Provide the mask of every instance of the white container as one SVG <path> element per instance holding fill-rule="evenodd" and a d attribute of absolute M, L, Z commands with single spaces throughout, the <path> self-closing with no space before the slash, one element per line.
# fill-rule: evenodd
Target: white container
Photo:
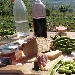
<path fill-rule="evenodd" d="M 15 23 L 17 35 L 20 39 L 20 37 L 24 37 L 28 35 L 29 35 L 29 30 L 28 17 L 28 13 L 25 5 L 23 1 L 21 0 L 16 0 L 14 1 L 13 12 Z"/>
<path fill-rule="evenodd" d="M 16 44 L 6 44 L 1 46 L 0 47 L 0 52 L 3 54 L 7 54 L 15 52 L 18 47 L 18 45 Z"/>

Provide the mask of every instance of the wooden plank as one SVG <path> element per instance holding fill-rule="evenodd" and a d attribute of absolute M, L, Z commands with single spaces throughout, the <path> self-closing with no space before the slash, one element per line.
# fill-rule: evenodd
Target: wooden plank
<path fill-rule="evenodd" d="M 18 73 L 24 75 L 30 75 L 28 74 L 35 75 L 47 75 L 47 72 L 49 71 L 40 71 L 42 70 L 37 71 L 33 70 L 34 66 L 34 62 L 30 63 L 26 63 L 22 65 L 8 65 L 5 67 L 0 68 L 0 73 Z M 60 56 L 54 60 L 51 61 L 49 60 L 46 66 L 49 70 L 52 65 L 53 64 L 59 59 L 60 59 L 64 56 Z"/>
<path fill-rule="evenodd" d="M 14 42 L 18 39 L 17 38 L 16 34 L 15 34 L 10 37 L 10 38 L 0 41 L 0 45 L 3 45 L 9 43 Z M 53 36 L 57 34 L 57 32 L 47 32 L 47 38 L 51 39 L 50 38 L 50 36 Z M 67 36 L 73 38 L 75 38 L 75 32 L 67 32 Z M 33 32 L 30 32 L 30 35 L 27 37 L 25 38 L 27 38 L 33 37 Z"/>

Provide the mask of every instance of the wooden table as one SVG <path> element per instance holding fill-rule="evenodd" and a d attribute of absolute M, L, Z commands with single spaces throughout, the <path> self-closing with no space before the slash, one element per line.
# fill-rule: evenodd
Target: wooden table
<path fill-rule="evenodd" d="M 1 73 L 8 73 L 9 72 L 9 73 L 18 73 L 18 75 L 20 74 L 20 75 L 47 75 L 47 71 L 35 71 L 31 69 L 35 66 L 33 65 L 34 63 L 33 62 L 32 63 L 26 63 L 24 65 L 15 66 L 15 65 L 9 65 L 5 67 L 0 68 L 0 75 L 3 75 Z M 3 40 L 0 42 L 0 45 L 3 45 L 8 43 L 12 43 L 15 42 L 17 39 L 15 34 L 13 35 L 10 38 Z M 75 32 L 67 32 L 67 35 L 68 37 L 75 38 Z M 57 32 L 49 32 L 47 33 L 47 38 L 49 38 L 50 39 L 50 36 L 53 36 L 57 34 Z M 33 37 L 33 33 L 31 32 L 29 36 L 24 39 L 30 38 L 29 37 Z M 52 61 L 52 63 L 55 62 L 56 60 Z M 15 75 L 15 74 L 11 74 L 11 75 Z M 51 62 L 48 63 L 51 64 Z M 5 74 L 6 75 L 6 74 Z M 17 75 L 17 74 L 16 75 Z"/>
<path fill-rule="evenodd" d="M 10 38 L 0 41 L 0 45 L 3 45 L 8 43 L 15 42 L 17 39 L 16 34 L 15 34 L 10 37 Z M 51 39 L 50 38 L 50 36 L 53 36 L 57 34 L 57 32 L 47 32 L 47 38 Z M 75 32 L 66 32 L 68 37 L 75 38 Z M 27 39 L 29 37 L 33 37 L 33 31 L 32 33 L 31 31 L 29 36 L 24 39 Z"/>
<path fill-rule="evenodd" d="M 36 71 L 32 69 L 34 68 L 34 62 L 31 62 L 31 63 L 26 63 L 22 65 L 7 65 L 7 66 L 0 68 L 0 75 L 3 75 L 3 74 L 6 75 L 7 74 L 8 75 L 8 74 L 11 75 L 11 74 L 14 75 L 15 72 L 16 74 L 20 74 L 20 75 L 47 75 L 48 71 L 41 71 L 41 70 Z M 48 68 L 49 71 L 50 68 L 57 60 L 63 58 L 63 56 L 60 56 L 54 60 L 52 60 L 52 61 L 48 60 L 48 62 L 46 66 Z M 10 74 L 10 73 L 12 73 Z M 5 74 L 4 73 L 5 73 Z"/>

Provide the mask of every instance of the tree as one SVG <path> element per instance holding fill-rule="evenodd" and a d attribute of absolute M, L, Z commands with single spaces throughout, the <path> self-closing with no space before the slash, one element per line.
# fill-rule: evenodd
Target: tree
<path fill-rule="evenodd" d="M 46 16 L 50 16 L 50 12 L 52 11 L 49 5 L 48 7 L 46 4 Z"/>
<path fill-rule="evenodd" d="M 12 11 L 13 3 L 12 5 L 11 0 L 1 0 L 0 3 L 0 15 L 3 16 L 8 15 L 12 15 Z"/>
<path fill-rule="evenodd" d="M 65 17 L 66 12 L 68 11 L 68 7 L 66 6 L 61 6 L 59 9 L 60 12 L 64 12 L 63 13 Z"/>
<path fill-rule="evenodd" d="M 26 6 L 28 13 L 28 19 L 31 23 L 32 17 L 32 12 L 31 8 L 32 10 L 32 5 L 29 0 L 23 0 Z"/>

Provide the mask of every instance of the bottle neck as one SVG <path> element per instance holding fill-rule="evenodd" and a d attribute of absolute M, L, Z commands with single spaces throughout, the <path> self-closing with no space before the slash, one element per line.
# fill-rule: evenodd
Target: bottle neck
<path fill-rule="evenodd" d="M 34 3 L 35 4 L 43 4 L 41 0 L 35 0 Z"/>
<path fill-rule="evenodd" d="M 22 0 L 14 0 L 15 3 L 19 3 L 20 1 L 20 4 Z"/>
<path fill-rule="evenodd" d="M 11 0 L 12 4 L 15 0 Z"/>
<path fill-rule="evenodd" d="M 41 0 L 35 0 L 35 2 L 41 2 Z"/>
<path fill-rule="evenodd" d="M 14 4 L 16 5 L 20 5 L 19 6 L 25 2 L 21 1 L 23 0 L 14 0 Z M 24 5 L 25 5 L 26 4 L 24 4 Z"/>

